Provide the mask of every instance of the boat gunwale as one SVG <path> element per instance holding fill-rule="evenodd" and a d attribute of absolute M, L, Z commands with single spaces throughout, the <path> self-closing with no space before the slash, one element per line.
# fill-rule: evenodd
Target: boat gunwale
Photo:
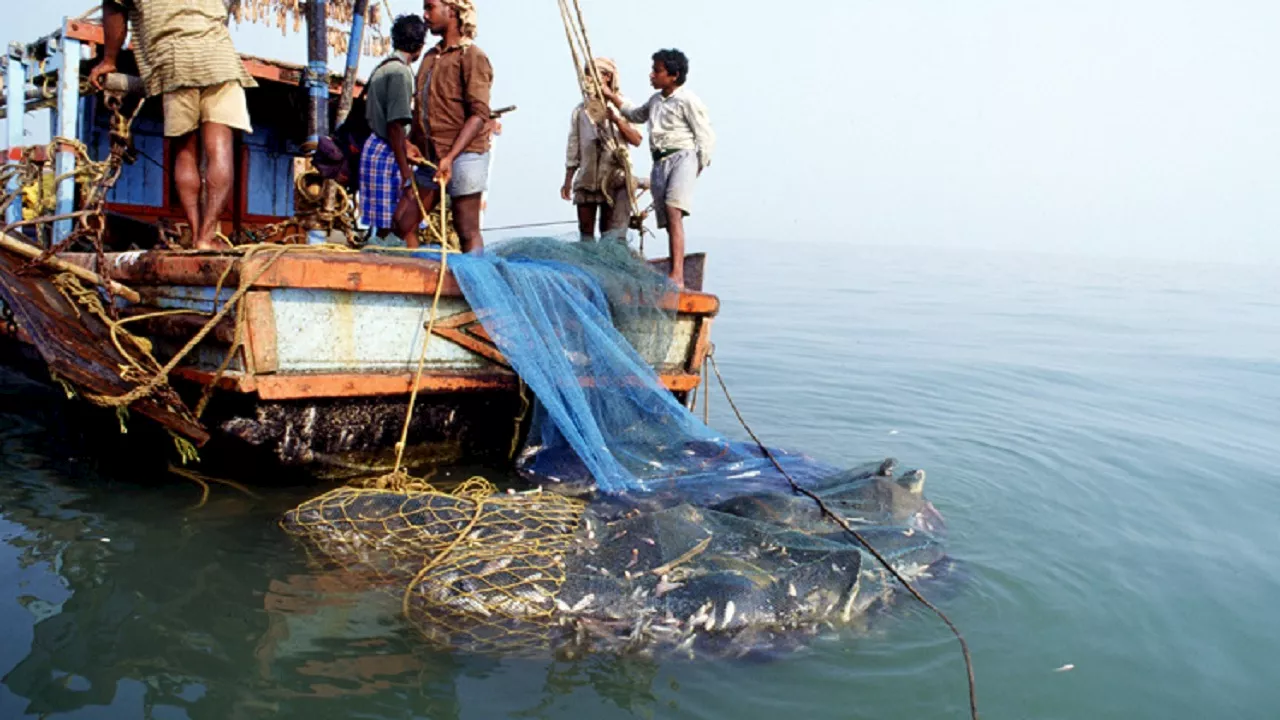
<path fill-rule="evenodd" d="M 279 257 L 252 257 L 245 268 L 239 267 L 242 256 L 184 251 L 151 250 L 106 254 L 107 277 L 137 290 L 145 299 L 155 296 L 160 287 L 238 287 L 242 274 L 257 278 L 250 284 L 253 289 L 290 289 L 427 296 L 434 295 L 439 277 L 439 261 L 417 257 L 398 257 L 391 254 L 318 251 L 293 251 Z M 720 299 L 712 294 L 685 290 L 676 298 L 670 295 L 660 304 L 679 313 L 715 317 L 720 311 Z M 62 259 L 101 274 L 97 257 L 90 253 L 62 253 Z M 461 299 L 463 293 L 452 273 L 446 273 L 442 295 Z"/>

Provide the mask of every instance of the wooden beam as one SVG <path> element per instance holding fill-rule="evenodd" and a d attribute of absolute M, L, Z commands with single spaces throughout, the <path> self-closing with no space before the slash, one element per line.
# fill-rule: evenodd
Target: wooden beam
<path fill-rule="evenodd" d="M 277 372 L 279 368 L 278 343 L 274 312 L 269 291 L 254 291 L 245 294 L 245 319 L 250 367 L 251 372 L 255 374 L 272 373 Z"/>
<path fill-rule="evenodd" d="M 292 85 L 300 85 L 303 73 L 301 67 L 288 63 L 276 62 L 242 54 L 241 60 L 247 72 L 255 79 Z M 67 23 L 66 37 L 95 45 L 104 45 L 104 31 L 99 23 L 80 20 L 72 20 Z M 343 77 L 331 74 L 329 78 L 330 92 L 334 95 L 340 95 L 342 91 Z M 363 83 L 357 83 L 354 90 L 358 93 L 363 87 Z"/>
<path fill-rule="evenodd" d="M 47 257 L 41 262 L 56 270 L 66 272 L 95 285 L 101 285 L 106 284 L 111 289 L 112 293 L 136 304 L 142 302 L 139 294 L 131 289 L 111 280 L 105 280 L 96 273 L 74 264 L 65 261 L 55 256 Z M 43 254 L 43 250 L 3 232 L 0 236 L 0 247 L 13 253 L 32 260 L 40 259 Z"/>
<path fill-rule="evenodd" d="M 238 389 L 242 392 L 256 391 L 263 400 L 279 400 L 368 397 L 406 395 L 411 389 L 413 374 L 348 374 L 263 375 L 252 378 L 252 386 L 242 383 Z M 514 372 L 477 374 L 436 374 L 424 375 L 419 386 L 419 392 L 433 394 L 516 390 L 518 383 Z M 687 392 L 696 388 L 700 379 L 697 375 L 676 374 L 661 376 L 662 384 L 673 392 Z M 204 373 L 211 378 L 213 373 Z"/>

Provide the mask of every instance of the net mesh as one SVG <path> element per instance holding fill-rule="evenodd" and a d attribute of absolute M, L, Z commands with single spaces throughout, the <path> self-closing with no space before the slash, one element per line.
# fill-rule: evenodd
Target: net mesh
<path fill-rule="evenodd" d="M 790 485 L 758 447 L 729 440 L 696 419 L 661 383 L 652 365 L 669 350 L 676 318 L 674 289 L 620 243 L 570 243 L 541 239 L 513 242 L 480 255 L 451 258 L 453 273 L 491 338 L 537 398 L 534 424 L 518 465 L 523 475 L 548 491 L 504 495 L 480 479 L 447 493 L 423 484 L 335 490 L 288 513 L 283 526 L 317 551 L 319 560 L 344 567 L 402 596 L 404 613 L 429 638 L 445 646 L 509 653 L 557 648 L 563 653 L 664 648 L 686 652 L 740 653 L 783 649 L 834 626 L 849 624 L 892 597 L 892 585 L 850 536 L 825 518 L 815 502 L 790 493 Z M 927 577 L 943 558 L 941 517 L 923 496 L 923 471 L 898 472 L 889 460 L 845 471 L 801 455 L 775 451 L 779 465 L 865 535 L 906 577 Z"/>

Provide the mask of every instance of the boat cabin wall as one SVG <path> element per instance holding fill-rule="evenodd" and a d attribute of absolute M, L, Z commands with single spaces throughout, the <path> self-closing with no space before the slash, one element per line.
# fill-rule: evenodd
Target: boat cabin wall
<path fill-rule="evenodd" d="M 266 84 L 247 90 L 253 133 L 237 133 L 235 152 L 235 177 L 232 203 L 223 217 L 223 233 L 230 235 L 241 230 L 252 230 L 294 216 L 294 186 L 296 162 L 300 155 L 300 136 L 305 135 L 305 120 L 290 107 L 289 93 Z M 145 232 L 140 224 L 160 221 L 185 222 L 172 172 L 176 142 L 164 137 L 161 99 L 152 98 L 134 123 L 132 136 L 138 159 L 131 165 L 126 165 L 108 198 L 107 210 L 111 215 L 109 244 L 116 250 L 150 246 L 157 238 L 155 231 Z M 99 96 L 81 100 L 81 137 L 96 160 L 109 155 L 111 114 Z"/>
<path fill-rule="evenodd" d="M 308 90 L 302 86 L 303 68 L 288 63 L 242 56 L 245 68 L 259 85 L 246 91 L 253 133 L 236 133 L 235 185 L 232 204 L 222 219 L 224 234 L 256 230 L 294 215 L 294 183 L 308 124 Z M 173 179 L 174 142 L 163 136 L 161 99 L 150 98 L 132 128 L 137 161 L 124 167 L 115 188 L 108 194 L 108 249 L 149 248 L 159 240 L 154 226 L 161 220 L 185 224 Z M 69 19 L 61 29 L 41 41 L 27 46 L 16 45 L 5 64 L 24 76 L 27 94 L 45 89 L 82 86 L 100 53 L 104 35 L 98 23 Z M 37 93 L 40 97 L 26 98 L 25 108 L 52 107 L 54 135 L 73 136 L 85 143 L 95 161 L 107 158 L 110 146 L 110 113 L 100 95 L 77 97 L 65 107 L 74 108 L 74 119 L 59 111 L 63 98 Z M 57 189 L 59 213 L 79 209 L 83 191 L 65 180 Z M 54 164 L 43 147 L 10 149 L 10 157 L 26 157 L 45 162 L 45 171 L 52 179 Z M 138 67 L 132 51 L 124 50 L 117 63 L 120 72 L 137 84 Z M 341 76 L 330 76 L 330 90 L 334 95 L 341 91 Z M 55 233 L 60 238 L 70 229 L 68 220 Z M 47 242 L 48 233 L 37 239 L 33 230 L 27 229 L 31 239 Z M 4 102 L 3 108 L 24 103 L 19 92 L 17 102 Z M 80 83 L 73 83 L 67 72 L 78 73 Z M 77 59 L 65 64 L 61 61 L 63 47 L 67 57 Z M 60 161 L 69 161 L 70 153 L 59 153 Z"/>

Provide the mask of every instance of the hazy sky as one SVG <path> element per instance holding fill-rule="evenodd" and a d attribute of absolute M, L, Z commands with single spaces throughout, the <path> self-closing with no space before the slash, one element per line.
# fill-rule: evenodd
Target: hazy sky
<path fill-rule="evenodd" d="M 872 244 L 997 248 L 1280 263 L 1280 99 L 1274 79 L 1280 64 L 1280 4 L 1272 0 L 967 0 L 847 0 L 768 2 L 757 0 L 583 0 L 596 52 L 620 60 L 624 91 L 637 101 L 646 97 L 649 57 L 658 47 L 680 47 L 693 59 L 689 86 L 707 102 L 721 139 L 717 156 L 698 188 L 690 232 L 695 250 L 698 235 L 787 243 L 816 239 Z M 569 114 L 578 96 L 555 0 L 480 0 L 480 43 L 490 55 L 497 71 L 494 105 L 518 104 L 498 145 L 489 224 L 568 219 L 572 210 L 558 199 Z M 8 39 L 31 39 L 90 6 L 86 0 L 9 1 Z M 240 51 L 298 61 L 305 54 L 303 38 L 257 27 L 234 31 Z M 415 0 L 391 0 L 395 12 L 421 11 Z"/>

